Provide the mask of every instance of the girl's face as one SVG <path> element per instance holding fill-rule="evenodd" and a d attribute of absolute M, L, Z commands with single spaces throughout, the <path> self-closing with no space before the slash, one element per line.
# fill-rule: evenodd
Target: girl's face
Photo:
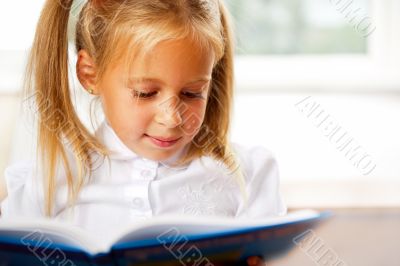
<path fill-rule="evenodd" d="M 148 159 L 161 161 L 170 158 L 191 142 L 201 126 L 204 119 L 214 62 L 214 54 L 206 51 L 200 54 L 201 49 L 188 40 L 161 42 L 148 54 L 136 57 L 127 78 L 130 82 L 126 83 L 126 74 L 123 64 L 118 65 L 107 72 L 100 83 L 96 85 L 96 90 L 100 97 L 108 121 L 118 136 L 126 146 L 136 153 Z"/>

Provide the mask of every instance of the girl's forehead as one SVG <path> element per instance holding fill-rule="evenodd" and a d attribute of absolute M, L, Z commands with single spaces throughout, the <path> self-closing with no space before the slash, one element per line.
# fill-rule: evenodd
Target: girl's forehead
<path fill-rule="evenodd" d="M 139 53 L 134 56 L 129 63 L 129 68 L 133 70 L 141 69 L 143 71 L 148 71 L 160 69 L 167 71 L 171 69 L 177 68 L 183 71 L 193 70 L 202 71 L 211 71 L 214 64 L 215 57 L 213 51 L 204 47 L 201 47 L 197 44 L 184 40 L 179 40 L 175 41 L 161 42 L 148 52 L 144 53 Z"/>
<path fill-rule="evenodd" d="M 213 50 L 209 47 L 196 42 L 190 39 L 181 39 L 177 40 L 169 40 L 160 42 L 151 49 L 138 55 L 143 59 L 154 59 L 156 60 L 162 58 L 171 57 L 171 59 L 176 58 L 185 58 L 193 60 L 200 59 L 203 57 L 208 57 L 214 55 Z"/>

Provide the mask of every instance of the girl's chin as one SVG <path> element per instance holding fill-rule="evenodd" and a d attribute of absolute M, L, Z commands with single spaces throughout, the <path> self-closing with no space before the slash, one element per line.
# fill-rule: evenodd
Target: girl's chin
<path fill-rule="evenodd" d="M 183 147 L 176 147 L 175 149 L 156 151 L 149 156 L 155 161 L 158 161 L 162 163 L 171 164 L 181 158 L 181 157 L 186 149 L 184 148 L 188 146 L 186 145 Z"/>
<path fill-rule="evenodd" d="M 144 155 L 143 156 L 144 158 L 155 161 L 166 161 L 176 159 L 180 153 L 180 150 L 181 152 L 182 148 L 177 147 L 170 149 L 160 149 L 152 147 L 153 149 Z"/>

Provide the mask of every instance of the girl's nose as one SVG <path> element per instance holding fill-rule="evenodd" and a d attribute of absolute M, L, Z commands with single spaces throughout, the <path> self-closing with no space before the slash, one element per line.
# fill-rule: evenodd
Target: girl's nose
<path fill-rule="evenodd" d="M 165 126 L 169 128 L 174 128 L 182 124 L 182 119 L 179 108 L 179 98 L 175 97 L 170 97 L 169 99 L 163 102 L 158 106 L 158 110 L 155 118 L 156 122 Z"/>

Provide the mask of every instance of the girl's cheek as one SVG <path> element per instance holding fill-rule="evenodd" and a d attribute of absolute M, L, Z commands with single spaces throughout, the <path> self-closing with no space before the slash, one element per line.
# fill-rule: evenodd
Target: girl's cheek
<path fill-rule="evenodd" d="M 199 131 L 204 119 L 204 110 L 201 108 L 192 108 L 185 112 L 182 118 L 183 122 L 182 128 L 184 132 L 185 135 L 189 137 L 194 137 L 198 132 Z"/>

